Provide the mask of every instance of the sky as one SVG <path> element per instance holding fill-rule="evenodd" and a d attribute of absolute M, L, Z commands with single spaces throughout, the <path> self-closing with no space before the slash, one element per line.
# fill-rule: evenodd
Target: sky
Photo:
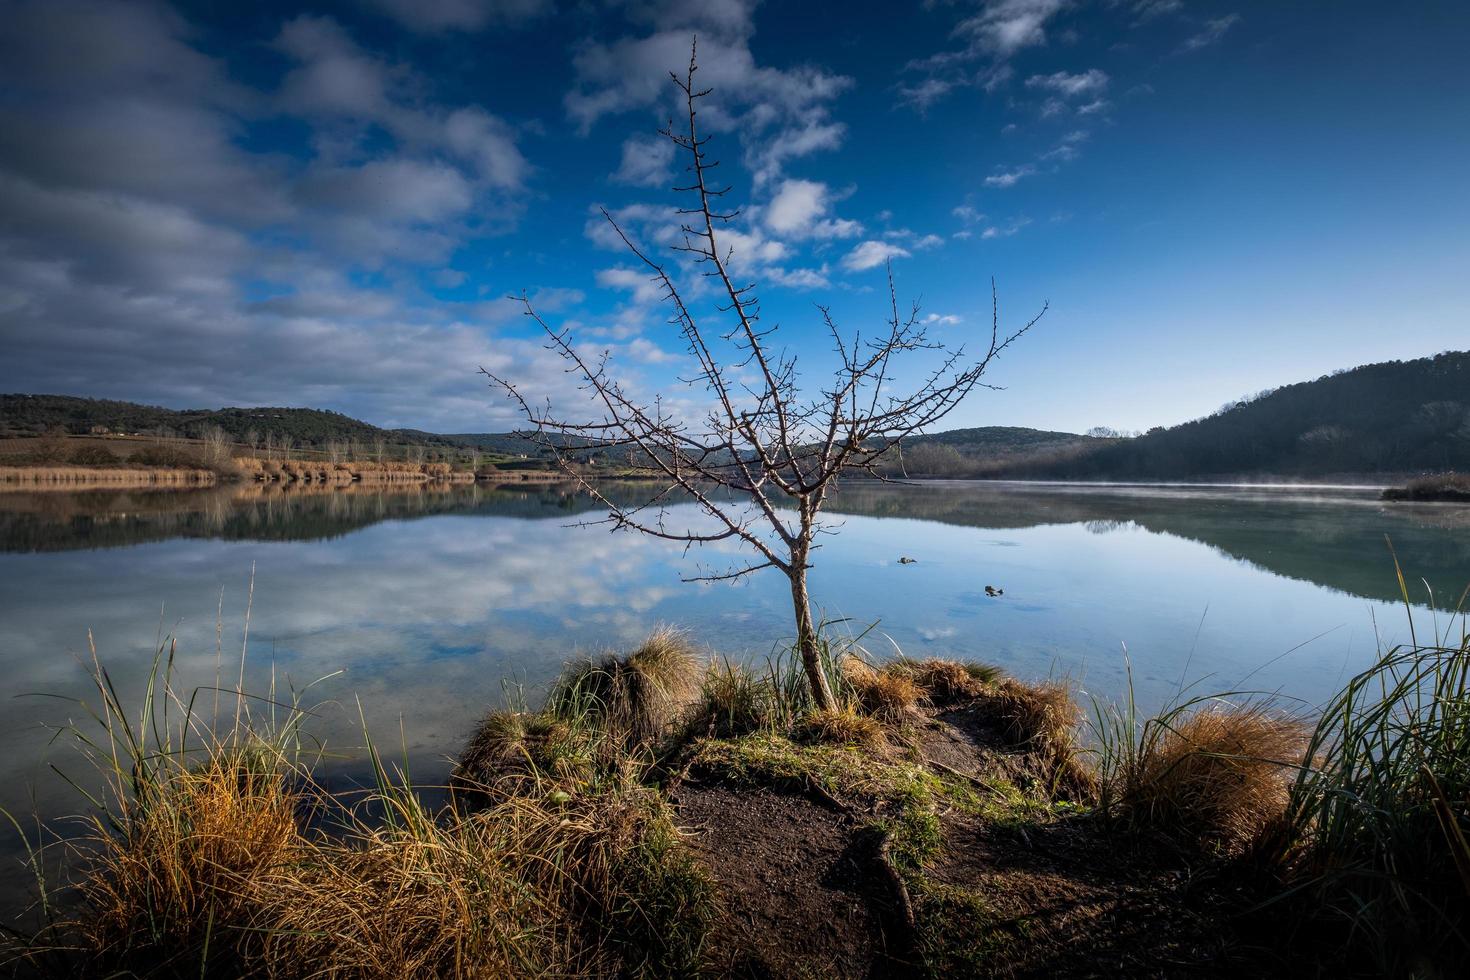
<path fill-rule="evenodd" d="M 683 164 L 657 130 L 680 109 L 668 71 L 684 69 L 697 36 L 701 82 L 713 90 L 699 114 L 738 216 L 719 232 L 737 276 L 758 284 L 763 321 L 816 385 L 831 362 L 821 306 L 848 332 L 881 327 L 890 267 L 902 302 L 918 301 L 935 339 L 972 348 L 989 336 L 993 278 L 1004 330 L 1049 311 L 986 375 L 1001 390 L 977 392 L 940 427 L 1013 424 L 1078 432 L 1099 424 L 1130 431 L 1189 420 L 1245 394 L 1366 363 L 1470 346 L 1470 6 L 1456 0 L 1399 3 L 1151 0 L 943 0 L 924 4 L 481 0 L 375 0 L 310 3 L 0 1 L 0 391 L 75 394 L 181 407 L 281 405 L 334 409 L 379 424 L 464 433 L 513 427 L 514 408 L 476 373 L 480 366 L 515 379 L 529 395 L 576 408 L 579 393 L 512 296 L 526 295 L 546 321 L 588 352 L 606 352 L 631 391 L 695 407 L 682 346 L 654 287 L 599 213 L 605 208 L 631 238 L 667 260 L 702 320 L 718 331 L 717 295 L 670 255 Z"/>

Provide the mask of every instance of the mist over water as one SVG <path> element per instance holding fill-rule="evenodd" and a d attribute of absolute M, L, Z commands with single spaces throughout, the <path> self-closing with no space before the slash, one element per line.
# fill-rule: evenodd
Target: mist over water
<path fill-rule="evenodd" d="M 161 637 L 174 636 L 178 688 L 235 682 L 248 613 L 247 689 L 280 694 L 340 670 L 307 700 L 325 700 L 309 727 L 325 743 L 324 772 L 343 786 L 362 768 L 359 700 L 375 740 L 423 782 L 438 781 L 479 714 L 502 697 L 502 683 L 523 684 L 532 695 L 572 655 L 635 643 L 659 622 L 683 626 L 712 651 L 758 663 L 791 632 L 789 594 L 781 576 L 764 572 L 731 584 L 687 584 L 681 578 L 738 560 L 734 550 L 687 556 L 668 543 L 571 524 L 599 516 L 587 499 L 559 486 L 303 492 L 253 488 L 193 492 L 0 495 L 0 729 L 5 741 L 0 803 L 14 813 L 76 813 L 81 801 L 47 766 L 77 772 L 82 760 L 49 740 L 51 727 L 84 717 L 76 705 L 35 694 L 88 697 L 88 631 L 123 698 L 136 704 Z M 1380 504 L 1370 490 L 1090 487 L 940 483 L 901 487 L 852 482 L 831 502 L 840 533 L 824 537 L 812 574 L 813 599 L 839 632 L 861 633 L 873 654 L 940 655 L 993 662 L 1020 676 L 1069 675 L 1088 693 L 1115 699 L 1125 691 L 1125 648 L 1141 703 L 1155 707 L 1191 682 L 1195 693 L 1248 687 L 1314 706 L 1383 647 L 1409 639 L 1388 541 L 1401 563 L 1424 622 L 1429 589 L 1440 606 L 1453 605 L 1470 582 L 1470 510 L 1449 506 Z M 24 877 L 8 859 L 1 884 L 7 907 Z M 4 853 L 14 855 L 16 837 L 7 829 Z"/>

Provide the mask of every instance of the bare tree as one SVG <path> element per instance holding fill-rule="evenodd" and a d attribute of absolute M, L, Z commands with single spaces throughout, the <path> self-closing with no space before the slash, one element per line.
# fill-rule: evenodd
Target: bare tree
<path fill-rule="evenodd" d="M 229 434 L 217 425 L 207 425 L 200 431 L 200 439 L 204 449 L 205 457 L 209 464 L 216 466 L 223 465 L 229 461 L 231 454 L 231 443 Z"/>
<path fill-rule="evenodd" d="M 265 455 L 268 460 L 272 459 L 276 444 L 276 438 L 273 432 L 268 430 L 264 435 L 263 444 Z"/>
<path fill-rule="evenodd" d="M 333 439 L 326 442 L 324 446 L 324 451 L 328 462 L 334 465 L 345 462 L 349 451 L 348 444 L 342 440 Z"/>
<path fill-rule="evenodd" d="M 244 439 L 245 443 L 251 450 L 253 455 L 259 449 L 261 439 L 259 431 L 254 428 L 249 428 L 245 434 Z"/>
<path fill-rule="evenodd" d="M 425 462 L 426 456 L 426 451 L 424 446 L 420 445 L 412 445 L 407 449 L 406 457 L 409 462 L 415 465 L 419 465 Z"/>
<path fill-rule="evenodd" d="M 659 399 L 641 401 L 610 373 L 608 352 L 589 357 L 574 345 L 570 332 L 547 324 L 524 293 L 519 299 L 592 401 L 591 418 L 580 422 L 565 417 L 548 402 L 538 405 L 511 380 L 480 370 L 512 399 L 533 427 L 531 434 L 590 495 L 607 508 L 607 518 L 589 523 L 640 532 L 690 547 L 735 541 L 756 553 L 751 562 L 727 570 L 696 575 L 687 580 L 731 580 L 765 568 L 777 568 L 789 581 L 796 626 L 796 643 L 817 707 L 835 707 L 811 610 L 806 576 L 820 535 L 835 531 L 821 520 L 822 507 L 843 472 L 864 473 L 883 480 L 876 463 L 905 439 L 944 419 L 976 386 L 991 363 L 1046 312 L 1046 307 L 1018 331 L 1002 336 L 992 282 L 992 327 L 976 355 L 929 335 L 915 305 L 901 314 L 890 267 L 884 323 L 873 337 L 845 336 L 826 307 L 817 307 L 835 354 L 830 379 L 806 393 L 799 384 L 795 355 L 773 343 L 777 327 L 762 325 L 753 283 L 738 280 L 720 233 L 740 212 L 721 207 L 729 188 L 712 183 L 717 166 L 697 125 L 699 104 L 710 92 L 696 88 L 696 54 L 693 50 L 686 74 L 672 74 L 688 117 L 660 132 L 687 161 L 688 183 L 674 190 L 692 196 L 674 252 L 708 280 L 718 298 L 718 325 L 703 322 L 686 300 L 691 291 L 674 278 L 682 273 L 640 248 L 608 212 L 602 214 L 661 290 L 690 361 L 685 383 L 704 390 L 710 407 L 692 420 Z M 642 503 L 632 506 L 610 499 L 573 458 L 622 446 L 633 469 L 661 478 Z M 895 394 L 895 360 L 916 354 L 917 379 L 905 394 Z M 705 515 L 701 523 L 671 525 L 669 504 L 690 501 Z"/>
<path fill-rule="evenodd" d="M 387 446 L 386 438 L 382 436 L 377 436 L 374 441 L 374 452 L 376 457 L 376 461 L 381 464 L 383 462 Z"/>
<path fill-rule="evenodd" d="M 291 452 L 295 444 L 295 438 L 288 434 L 283 434 L 278 437 L 278 445 L 281 451 L 282 459 L 289 461 L 291 457 Z"/>

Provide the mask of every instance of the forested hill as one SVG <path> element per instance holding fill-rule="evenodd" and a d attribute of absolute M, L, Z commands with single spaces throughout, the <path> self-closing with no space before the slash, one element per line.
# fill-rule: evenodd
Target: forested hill
<path fill-rule="evenodd" d="M 207 427 L 218 426 L 239 442 L 250 432 L 290 437 L 300 445 L 320 445 L 333 440 L 371 442 L 380 437 L 396 445 L 457 446 L 451 437 L 413 430 L 383 429 L 337 412 L 305 408 L 259 407 L 176 410 L 127 402 L 56 395 L 0 394 L 0 435 L 37 435 L 58 427 L 75 434 L 84 434 L 97 427 L 121 434 L 196 436 Z"/>
<path fill-rule="evenodd" d="M 913 476 L 1114 480 L 1195 480 L 1237 477 L 1299 477 L 1457 470 L 1470 472 L 1470 351 L 1413 360 L 1373 364 L 1272 390 L 1228 405 L 1209 417 L 1127 438 L 1008 427 L 958 429 L 915 437 L 882 466 L 891 473 Z M 447 447 L 520 455 L 542 455 L 545 451 L 513 433 L 438 434 L 406 429 L 386 430 L 332 411 L 284 408 L 232 408 L 179 411 L 128 403 L 61 396 L 0 394 L 0 435 L 37 435 L 58 426 L 79 434 L 99 426 L 116 433 L 196 435 L 208 426 L 218 426 L 242 442 L 247 433 L 289 435 L 300 445 L 319 446 L 332 439 Z"/>
<path fill-rule="evenodd" d="M 1128 439 L 1098 440 L 1089 450 L 1062 458 L 1018 462 L 997 475 L 1052 478 L 1165 480 L 1239 476 L 1314 477 L 1328 475 L 1470 470 L 1470 352 L 1455 352 L 1414 360 L 1372 364 L 1273 390 L 1226 406 L 1211 416 Z"/>

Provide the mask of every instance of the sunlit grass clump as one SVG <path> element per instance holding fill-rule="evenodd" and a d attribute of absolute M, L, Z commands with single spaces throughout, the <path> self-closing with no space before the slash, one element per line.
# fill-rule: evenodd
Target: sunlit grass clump
<path fill-rule="evenodd" d="M 206 691 L 184 699 L 172 689 L 171 656 L 160 655 L 137 713 L 130 713 L 100 665 L 96 670 L 98 702 L 88 706 L 100 731 L 71 730 L 107 784 L 87 835 L 73 846 L 78 886 L 70 896 L 49 896 L 46 928 L 5 948 L 5 960 L 35 968 L 60 964 L 69 975 L 337 977 L 508 977 L 688 974 L 696 969 L 714 911 L 712 883 L 689 853 L 664 796 L 615 768 L 594 772 L 570 725 L 502 711 L 466 754 L 510 774 L 474 807 L 431 808 L 367 746 L 377 781 L 364 797 L 347 803 L 331 798 L 312 779 L 313 758 L 302 751 L 301 723 L 308 713 L 297 700 L 286 706 L 267 695 L 265 719 L 251 713 L 249 696 L 231 692 L 232 709 L 222 714 Z M 506 761 L 519 755 L 541 760 L 515 771 Z M 561 779 L 537 779 L 541 769 Z M 194 708 L 213 702 L 213 714 Z"/>
<path fill-rule="evenodd" d="M 1133 738 L 1115 722 L 1114 739 L 1101 771 L 1102 809 L 1134 829 L 1160 832 L 1183 844 L 1233 855 L 1245 853 L 1284 817 L 1289 789 L 1303 756 L 1309 733 L 1301 721 L 1264 705 L 1190 702 L 1146 720 Z"/>

